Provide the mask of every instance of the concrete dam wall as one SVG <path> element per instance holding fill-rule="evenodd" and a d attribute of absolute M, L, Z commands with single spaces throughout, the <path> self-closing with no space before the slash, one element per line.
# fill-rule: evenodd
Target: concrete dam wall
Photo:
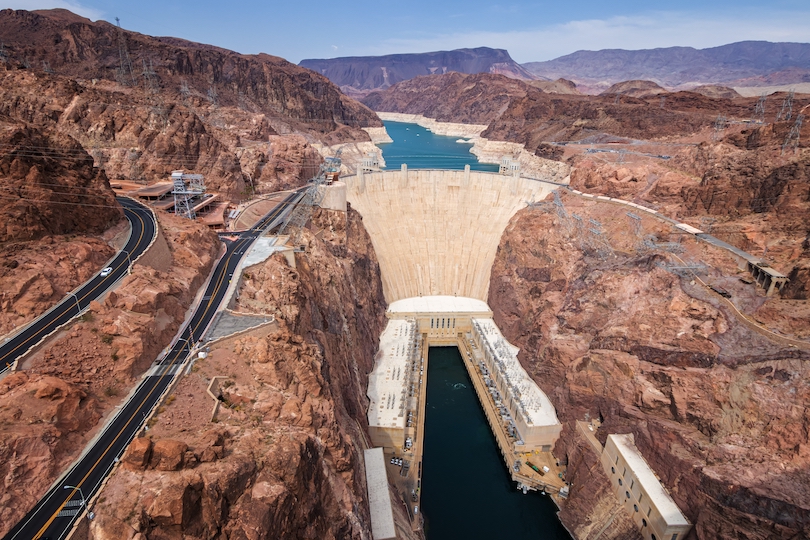
<path fill-rule="evenodd" d="M 529 202 L 542 200 L 559 185 L 535 180 L 475 171 L 427 170 L 407 170 L 404 166 L 402 171 L 369 172 L 344 178 L 347 185 L 347 199 L 362 216 L 380 263 L 385 299 L 389 304 L 404 298 L 443 295 L 471 297 L 487 302 L 490 273 L 500 239 L 511 217 Z"/>

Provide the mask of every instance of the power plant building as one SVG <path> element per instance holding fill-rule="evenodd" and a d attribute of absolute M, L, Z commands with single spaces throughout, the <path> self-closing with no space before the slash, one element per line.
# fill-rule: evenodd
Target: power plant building
<path fill-rule="evenodd" d="M 601 463 L 609 479 L 615 495 L 632 518 L 645 540 L 680 540 L 686 537 L 692 526 L 683 514 L 666 489 L 635 446 L 633 434 L 610 434 L 601 455 Z"/>
<path fill-rule="evenodd" d="M 556 416 L 555 409 L 546 395 L 529 376 L 519 362 L 517 356 L 519 349 L 510 344 L 503 336 L 492 319 L 477 318 L 472 320 L 472 339 L 481 354 L 481 370 L 486 384 L 495 401 L 505 422 L 512 425 L 516 433 L 515 452 L 526 452 L 534 450 L 549 452 L 559 437 L 562 427 Z"/>

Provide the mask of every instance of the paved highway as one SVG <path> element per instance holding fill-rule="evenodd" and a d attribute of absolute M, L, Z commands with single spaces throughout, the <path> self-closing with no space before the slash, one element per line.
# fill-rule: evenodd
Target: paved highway
<path fill-rule="evenodd" d="M 62 301 L 20 331 L 0 346 L 0 374 L 9 369 L 17 359 L 61 326 L 69 321 L 89 305 L 91 301 L 95 300 L 104 294 L 121 278 L 128 272 L 132 261 L 147 249 L 154 237 L 157 230 L 153 215 L 149 209 L 129 198 L 120 197 L 116 200 L 123 206 L 125 214 L 131 225 L 131 234 L 127 243 L 110 264 L 111 274 L 104 276 L 97 274 L 79 289 L 71 293 Z"/>
<path fill-rule="evenodd" d="M 279 223 L 285 211 L 300 194 L 293 193 L 278 205 L 252 228 L 240 234 L 238 239 L 228 244 L 226 253 L 215 268 L 201 301 L 170 352 L 161 358 L 139 385 L 134 393 L 78 462 L 74 464 L 60 482 L 49 490 L 38 503 L 6 536 L 4 540 L 41 540 L 45 538 L 61 539 L 66 536 L 81 512 L 83 498 L 90 499 L 97 491 L 130 442 L 141 428 L 146 419 L 185 362 L 195 341 L 200 339 L 219 307 L 227 291 L 231 279 L 243 255 L 264 230 Z"/>

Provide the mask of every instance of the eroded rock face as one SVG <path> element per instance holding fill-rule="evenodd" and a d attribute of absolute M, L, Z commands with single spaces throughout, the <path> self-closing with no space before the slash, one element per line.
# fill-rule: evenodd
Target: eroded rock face
<path fill-rule="evenodd" d="M 384 303 L 378 264 L 359 215 L 351 209 L 347 214 L 318 210 L 313 220 L 319 239 L 305 231 L 306 253 L 296 255 L 296 269 L 290 268 L 280 254 L 245 270 L 236 310 L 275 316 L 276 323 L 214 344 L 207 359 L 197 361 L 192 374 L 180 381 L 171 404 L 167 403 L 148 433 L 155 441 L 155 451 L 167 438 L 189 445 L 182 470 L 158 471 L 141 465 L 144 443 L 129 451 L 139 466 L 119 469 L 105 490 L 105 499 L 96 512 L 106 516 L 91 525 L 91 538 L 109 538 L 113 534 L 139 534 L 151 538 L 208 538 L 263 539 L 292 537 L 338 539 L 371 537 L 362 454 L 367 380 L 383 323 Z M 220 377 L 214 389 L 222 398 L 215 422 L 211 423 L 212 401 L 203 390 L 214 376 Z"/>
<path fill-rule="evenodd" d="M 0 77 L 0 112 L 20 123 L 70 135 L 90 154 L 109 178 L 150 182 L 165 179 L 175 168 L 204 174 L 208 188 L 226 192 L 233 199 L 299 184 L 317 170 L 320 159 L 309 143 L 318 142 L 326 144 L 370 140 L 363 127 L 382 127 L 382 123 L 371 110 L 343 94 L 325 77 L 270 55 L 244 55 L 211 46 L 170 38 L 158 38 L 122 31 L 137 75 L 118 76 L 110 66 L 107 51 L 118 48 L 119 29 L 103 21 L 95 23 L 61 10 L 35 12 L 4 10 L 0 11 L 0 35 L 8 60 Z M 150 81 L 141 75 L 149 65 L 153 71 Z"/>
<path fill-rule="evenodd" d="M 4 217 L 0 233 L 0 242 L 15 242 L 38 239 L 46 235 L 81 234 L 101 233 L 123 217 L 123 212 L 118 204 L 103 172 L 93 167 L 93 160 L 74 139 L 58 133 L 46 134 L 36 129 L 0 117 L 0 144 L 5 149 L 0 158 L 0 182 L 6 194 L 0 202 L 0 212 Z M 65 211 L 68 204 L 71 211 Z"/>
<path fill-rule="evenodd" d="M 595 454 L 576 433 L 575 420 L 601 418 L 603 423 L 596 435 L 603 443 L 608 433 L 634 433 L 637 446 L 695 527 L 695 538 L 790 538 L 804 535 L 810 525 L 810 479 L 807 475 L 810 390 L 806 383 L 810 367 L 810 353 L 770 340 L 768 332 L 752 330 L 720 297 L 701 285 L 664 270 L 676 260 L 663 252 L 639 252 L 623 210 L 563 197 L 568 211 L 601 221 L 616 255 L 601 259 L 576 236 L 568 236 L 556 215 L 538 210 L 522 210 L 503 237 L 492 273 L 489 303 L 505 336 L 521 349 L 519 360 L 552 400 L 565 427 L 554 454 L 569 465 L 566 477 L 573 485 L 571 496 L 562 507 L 560 517 L 577 538 L 584 538 L 598 529 L 596 516 L 610 517 L 612 497 Z M 681 258 L 701 258 L 715 267 L 704 279 L 730 287 L 738 305 L 749 311 L 757 308 L 756 294 L 735 279 L 735 263 L 701 244 L 685 242 Z M 633 533 L 633 527 L 613 524 L 609 537 L 622 538 Z M 647 234 L 663 234 L 652 221 L 644 222 Z"/>

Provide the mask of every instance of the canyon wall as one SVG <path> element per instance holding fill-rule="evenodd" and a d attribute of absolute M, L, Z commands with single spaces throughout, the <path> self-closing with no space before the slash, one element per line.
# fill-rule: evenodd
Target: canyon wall
<path fill-rule="evenodd" d="M 316 173 L 321 160 L 312 143 L 369 142 L 369 135 L 362 128 L 382 128 L 381 122 L 372 111 L 343 94 L 323 76 L 270 55 L 243 55 L 219 48 L 168 37 L 158 38 L 122 30 L 103 21 L 93 22 L 61 9 L 34 12 L 2 10 L 0 14 L 0 33 L 4 61 L 0 66 L 0 113 L 21 124 L 70 136 L 93 157 L 94 165 L 106 172 L 108 177 L 146 183 L 165 179 L 176 168 L 205 175 L 208 188 L 223 191 L 236 201 L 257 192 L 265 193 L 298 186 Z M 122 72 L 119 48 L 125 45 L 133 69 Z"/>
<path fill-rule="evenodd" d="M 410 170 L 405 174 L 400 171 L 372 173 L 346 178 L 349 202 L 361 215 L 378 257 L 383 278 L 383 290 L 387 302 L 423 295 L 456 295 L 486 300 L 490 270 L 500 238 L 511 217 L 528 202 L 543 199 L 555 185 L 526 179 L 472 171 Z"/>
<path fill-rule="evenodd" d="M 296 268 L 291 268 L 280 254 L 245 270 L 236 309 L 275 319 L 275 323 L 212 344 L 208 358 L 197 362 L 153 420 L 146 437 L 136 439 L 99 500 L 95 518 L 87 532 L 90 538 L 198 538 L 265 539 L 282 538 L 367 539 L 371 537 L 362 450 L 368 445 L 365 422 L 367 374 L 371 369 L 384 323 L 385 304 L 375 252 L 358 213 L 350 209 L 348 213 L 317 210 L 312 222 L 319 235 L 304 231 L 305 253 L 296 253 Z M 221 377 L 214 388 L 222 397 L 215 422 L 210 418 L 213 401 L 204 391 L 215 376 Z M 412 538 L 403 511 L 394 506 L 402 538 Z"/>
<path fill-rule="evenodd" d="M 562 198 L 567 212 L 598 220 L 612 249 L 607 255 L 549 206 L 520 211 L 508 226 L 497 250 L 487 299 L 506 338 L 520 348 L 520 362 L 552 400 L 565 427 L 554 453 L 567 467 L 566 479 L 572 483 L 571 496 L 562 503 L 560 517 L 576 538 L 588 538 L 609 522 L 604 538 L 638 537 L 617 506 L 595 453 L 577 432 L 575 420 L 596 419 L 603 421 L 595 436 L 603 443 L 608 433 L 633 433 L 639 449 L 694 526 L 691 539 L 800 538 L 810 530 L 807 464 L 810 457 L 810 417 L 807 413 L 810 348 L 789 347 L 766 329 L 750 325 L 729 303 L 702 283 L 724 287 L 746 312 L 759 305 L 762 293 L 737 279 L 736 263 L 720 250 L 683 238 L 681 255 L 643 248 L 622 208 L 566 195 Z M 666 270 L 682 260 L 708 262 L 708 273 L 700 279 Z M 668 238 L 670 227 L 643 217 L 641 230 L 658 238 Z"/>

